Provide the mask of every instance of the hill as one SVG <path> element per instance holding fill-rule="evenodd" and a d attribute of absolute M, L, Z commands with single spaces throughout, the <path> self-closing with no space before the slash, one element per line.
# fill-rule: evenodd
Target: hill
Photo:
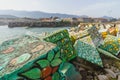
<path fill-rule="evenodd" d="M 10 10 L 0 10 L 0 15 L 13 15 L 18 17 L 22 17 L 35 18 L 45 18 L 54 17 L 58 16 L 56 17 L 67 18 L 71 18 L 76 17 L 76 18 L 81 16 L 67 14 L 55 13 L 50 13 L 38 11 L 24 11 Z"/>
<path fill-rule="evenodd" d="M 18 18 L 18 17 L 11 15 L 0 15 L 0 18 Z"/>

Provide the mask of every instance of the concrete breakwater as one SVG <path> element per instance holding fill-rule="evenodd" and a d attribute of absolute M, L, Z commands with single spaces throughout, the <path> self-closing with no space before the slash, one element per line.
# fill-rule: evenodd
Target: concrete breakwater
<path fill-rule="evenodd" d="M 87 25 L 85 27 L 81 26 L 73 28 L 69 30 L 65 29 L 58 31 L 53 32 L 47 35 L 41 35 L 37 34 L 29 35 L 24 35 L 18 38 L 13 39 L 3 42 L 0 46 L 0 58 L 1 56 L 0 63 L 1 63 L 0 70 L 0 80 L 119 80 L 120 74 L 120 70 L 119 65 L 120 67 L 120 50 L 119 46 L 120 44 L 120 40 L 118 36 L 114 36 L 113 32 L 119 32 L 119 30 L 117 30 L 117 26 L 110 27 L 112 26 L 104 27 L 109 30 L 107 30 L 106 34 L 102 34 L 106 32 L 99 32 L 99 30 L 104 30 L 102 25 L 98 26 L 99 27 L 95 26 Z M 84 27 L 82 29 L 82 31 L 80 27 Z M 103 35 L 107 35 L 104 37 L 103 39 Z"/>
<path fill-rule="evenodd" d="M 62 27 L 67 26 L 76 26 L 80 23 L 70 22 L 65 21 L 61 21 L 59 22 L 9 22 L 8 26 L 11 27 L 27 27 L 25 26 L 32 27 L 61 27 L 64 26 Z"/>

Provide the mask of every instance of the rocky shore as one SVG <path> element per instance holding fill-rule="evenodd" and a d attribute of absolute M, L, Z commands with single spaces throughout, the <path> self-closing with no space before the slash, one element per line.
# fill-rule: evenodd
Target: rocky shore
<path fill-rule="evenodd" d="M 0 46 L 1 50 L 0 49 L 1 58 L 0 63 L 2 64 L 0 68 L 0 80 L 120 80 L 120 38 L 119 36 L 120 26 L 111 24 L 106 24 L 108 25 L 103 26 L 103 24 L 99 25 L 82 25 L 82 24 L 78 27 L 72 28 L 68 30 L 69 29 L 66 29 L 50 33 L 50 34 L 40 36 L 39 34 L 25 35 L 22 36 L 18 38 L 3 42 Z M 7 59 L 3 57 L 7 55 Z M 108 30 L 105 32 L 104 28 Z M 99 30 L 103 30 L 103 32 L 101 31 Z"/>

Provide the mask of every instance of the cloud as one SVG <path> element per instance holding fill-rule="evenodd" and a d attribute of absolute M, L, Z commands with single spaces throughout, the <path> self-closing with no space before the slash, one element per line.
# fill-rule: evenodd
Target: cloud
<path fill-rule="evenodd" d="M 40 5 L 41 5 L 39 2 L 39 0 L 0 0 L 0 9 L 9 9 L 22 10 L 38 10 Z"/>
<path fill-rule="evenodd" d="M 100 13 L 101 15 L 106 13 L 112 11 L 111 8 L 112 10 L 115 6 L 119 5 L 119 2 L 114 2 L 116 1 L 112 2 L 114 1 L 110 2 L 105 2 L 93 4 L 91 6 L 91 4 L 87 6 L 85 6 L 81 9 L 78 11 L 75 12 L 78 14 L 95 14 L 96 12 L 96 15 Z"/>

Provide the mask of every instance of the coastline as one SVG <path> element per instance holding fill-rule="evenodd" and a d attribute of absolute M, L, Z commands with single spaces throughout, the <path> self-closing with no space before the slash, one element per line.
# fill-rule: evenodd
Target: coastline
<path fill-rule="evenodd" d="M 60 21 L 58 22 L 9 22 L 8 26 L 9 28 L 18 27 L 31 27 L 29 28 L 38 27 L 40 28 L 41 27 L 54 28 L 59 27 L 63 27 L 70 26 L 68 27 L 75 26 L 76 26 L 80 23 L 77 23 L 73 22 L 73 23 L 65 21 Z"/>

